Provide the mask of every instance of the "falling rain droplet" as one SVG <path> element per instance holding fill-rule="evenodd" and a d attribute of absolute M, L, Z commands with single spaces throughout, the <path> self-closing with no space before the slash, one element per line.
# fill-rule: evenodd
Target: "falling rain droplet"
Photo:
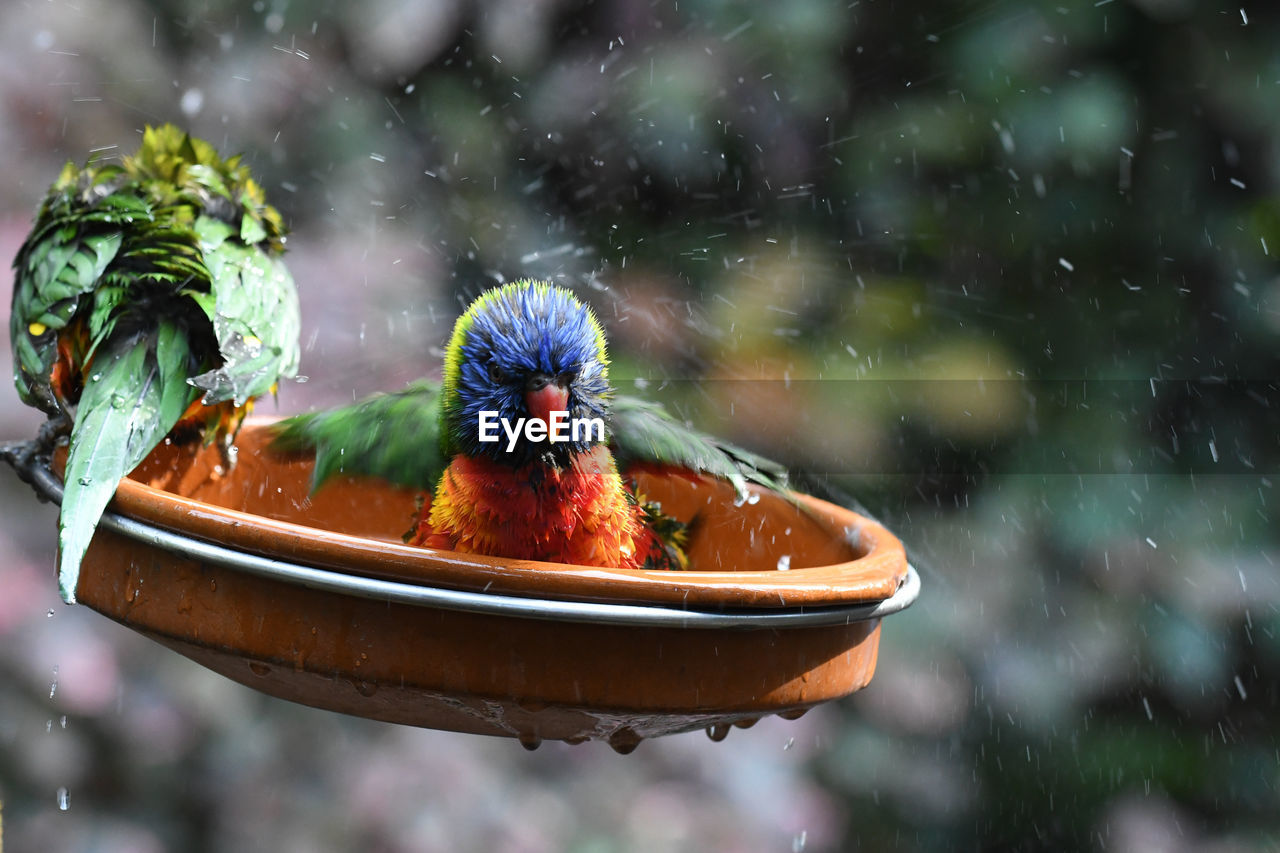
<path fill-rule="evenodd" d="M 58 807 L 60 811 L 67 811 L 69 808 L 69 794 L 67 788 L 63 787 L 59 787 L 56 794 Z"/>
<path fill-rule="evenodd" d="M 58 677 L 59 669 L 56 664 L 53 668 L 53 677 L 49 693 L 49 698 L 53 699 L 56 693 L 58 682 Z"/>
<path fill-rule="evenodd" d="M 52 617 L 56 614 L 55 613 L 54 609 L 50 608 L 47 612 L 47 618 L 54 618 Z"/>
<path fill-rule="evenodd" d="M 807 831 L 802 830 L 793 837 L 792 844 L 792 853 L 801 853 L 805 848 L 807 840 Z"/>

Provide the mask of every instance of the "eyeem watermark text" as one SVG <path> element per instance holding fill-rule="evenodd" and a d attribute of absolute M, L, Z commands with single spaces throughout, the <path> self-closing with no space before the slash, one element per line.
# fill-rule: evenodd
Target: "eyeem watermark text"
<path fill-rule="evenodd" d="M 500 417 L 498 412 L 486 410 L 478 414 L 478 437 L 481 442 L 491 443 L 500 441 L 504 433 L 507 439 L 507 452 L 511 452 L 522 434 L 527 442 L 538 443 L 545 441 L 553 443 L 588 441 L 604 442 L 605 429 L 602 418 L 570 418 L 568 411 L 556 410 L 549 413 L 550 423 L 539 418 L 518 418 L 513 425 L 510 420 Z"/>

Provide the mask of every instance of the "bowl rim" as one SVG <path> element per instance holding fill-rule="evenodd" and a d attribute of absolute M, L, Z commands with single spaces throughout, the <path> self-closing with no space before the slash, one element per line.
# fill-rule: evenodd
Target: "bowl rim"
<path fill-rule="evenodd" d="M 607 568 L 512 559 L 425 548 L 328 530 L 259 515 L 193 499 L 126 477 L 121 481 L 108 511 L 114 510 L 112 523 L 132 530 L 145 541 L 166 541 L 169 550 L 200 551 L 219 565 L 264 560 L 271 565 L 357 578 L 338 586 L 378 588 L 380 583 L 401 583 L 410 588 L 482 594 L 548 601 L 665 607 L 681 613 L 750 610 L 811 612 L 834 607 L 871 609 L 905 591 L 910 573 L 903 544 L 873 518 L 795 491 L 783 496 L 752 487 L 764 500 L 792 500 L 834 536 L 846 536 L 861 555 L 843 562 L 778 571 L 681 571 Z M 46 498 L 61 492 L 61 477 L 42 467 Z M 268 428 L 275 418 L 251 418 L 240 433 L 252 435 Z M 157 531 L 178 536 L 172 541 Z"/>
<path fill-rule="evenodd" d="M 902 583 L 890 598 L 858 604 L 817 607 L 801 606 L 771 610 L 715 610 L 681 609 L 664 606 L 537 598 L 460 590 L 352 574 L 289 562 L 193 538 L 110 511 L 103 514 L 98 525 L 132 540 L 213 565 L 294 585 L 363 598 L 422 607 L 553 621 L 669 628 L 722 629 L 768 629 L 834 626 L 879 619 L 908 608 L 918 597 L 921 584 L 917 570 L 908 564 Z M 39 493 L 58 504 L 62 496 L 62 482 L 49 469 L 37 468 L 32 479 Z"/>

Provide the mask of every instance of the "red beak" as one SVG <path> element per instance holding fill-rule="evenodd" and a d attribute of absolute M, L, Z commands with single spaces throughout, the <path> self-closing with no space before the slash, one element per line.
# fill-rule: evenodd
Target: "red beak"
<path fill-rule="evenodd" d="M 532 417 L 544 421 L 550 429 L 551 423 L 551 411 L 568 411 L 568 390 L 551 381 L 536 390 L 530 390 L 525 392 L 525 400 L 528 411 Z"/>

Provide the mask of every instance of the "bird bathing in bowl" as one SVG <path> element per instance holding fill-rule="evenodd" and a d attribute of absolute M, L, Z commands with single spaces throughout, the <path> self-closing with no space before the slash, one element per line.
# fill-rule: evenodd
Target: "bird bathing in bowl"
<path fill-rule="evenodd" d="M 678 423 L 658 404 L 615 394 L 610 386 L 605 336 L 593 312 L 568 290 L 543 282 L 521 280 L 492 289 L 477 298 L 455 324 L 445 357 L 442 383 L 419 381 L 398 392 L 381 394 L 337 410 L 294 417 L 279 424 L 274 444 L 281 451 L 315 451 L 314 489 L 336 474 L 374 475 L 421 491 L 424 503 L 405 541 L 424 547 L 509 558 L 628 569 L 686 569 L 688 540 L 698 522 L 679 521 L 644 493 L 637 476 L 643 472 L 715 478 L 732 486 L 738 506 L 758 499 L 752 488 L 785 489 L 786 473 L 781 465 Z"/>

